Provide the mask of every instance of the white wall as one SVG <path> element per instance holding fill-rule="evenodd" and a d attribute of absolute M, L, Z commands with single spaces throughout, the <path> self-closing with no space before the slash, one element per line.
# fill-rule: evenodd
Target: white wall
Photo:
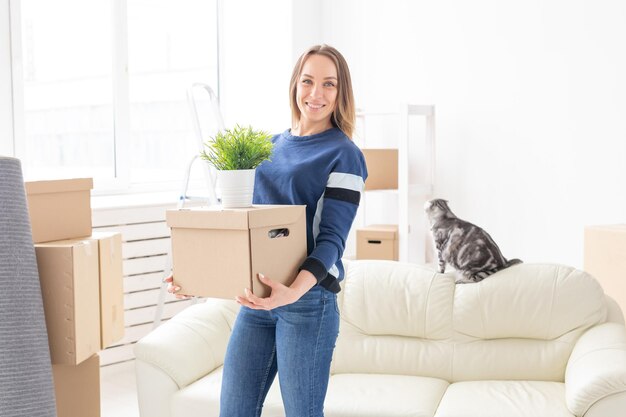
<path fill-rule="evenodd" d="M 626 216 L 626 66 L 626 4 L 619 0 L 531 0 L 523 2 L 486 0 L 392 1 L 323 0 L 323 39 L 343 51 L 351 66 L 359 106 L 392 105 L 399 101 L 437 105 L 437 173 L 436 196 L 447 199 L 458 216 L 484 227 L 497 241 L 506 257 L 519 257 L 528 262 L 556 262 L 582 267 L 583 233 L 584 225 L 626 222 Z"/>
<path fill-rule="evenodd" d="M 290 114 L 288 96 L 289 80 L 293 64 L 292 53 L 292 9 L 291 0 L 262 1 L 248 0 L 229 0 L 221 2 L 223 22 L 221 29 L 220 73 L 221 83 L 220 100 L 221 108 L 227 127 L 237 123 L 241 125 L 252 124 L 255 128 L 264 129 L 272 133 L 280 133 L 290 126 Z"/>
<path fill-rule="evenodd" d="M 0 155 L 5 156 L 14 156 L 13 133 L 12 92 L 11 66 L 10 64 L 11 54 L 9 4 L 9 0 L 0 0 Z"/>
<path fill-rule="evenodd" d="M 508 0 L 437 0 L 324 0 L 320 2 L 232 0 L 222 1 L 224 20 L 222 31 L 222 109 L 227 123 L 250 123 L 276 133 L 290 126 L 288 83 L 295 58 L 310 44 L 325 42 L 338 47 L 350 62 L 358 107 L 391 107 L 402 101 L 437 105 L 437 196 L 447 198 L 456 214 L 485 228 L 493 235 L 507 257 L 519 257 L 528 262 L 558 262 L 582 267 L 583 225 L 624 222 L 626 218 L 626 91 L 626 47 L 626 6 L 622 0 L 530 0 L 523 2 Z M 0 0 L 0 154 L 13 154 L 12 130 L 9 19 L 9 0 Z M 377 139 L 386 147 L 394 134 Z M 394 212 L 385 207 L 386 202 L 379 202 L 379 212 Z"/>
<path fill-rule="evenodd" d="M 322 36 L 322 21 L 323 11 L 322 7 L 323 3 L 315 1 L 304 1 L 292 0 L 291 4 L 292 10 L 292 61 L 294 64 L 301 55 L 312 45 L 319 44 Z"/>

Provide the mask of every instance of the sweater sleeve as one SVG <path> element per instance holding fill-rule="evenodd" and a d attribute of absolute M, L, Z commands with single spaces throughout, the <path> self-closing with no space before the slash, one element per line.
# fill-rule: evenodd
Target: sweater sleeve
<path fill-rule="evenodd" d="M 355 147 L 353 152 L 348 155 L 343 155 L 330 174 L 325 189 L 319 217 L 319 223 L 315 222 L 313 226 L 313 234 L 317 233 L 315 240 L 315 248 L 299 268 L 310 272 L 316 277 L 318 284 L 330 273 L 337 276 L 338 272 L 333 271 L 333 267 L 342 257 L 345 247 L 346 240 L 357 212 L 367 175 L 367 169 L 363 155 L 359 149 Z"/>

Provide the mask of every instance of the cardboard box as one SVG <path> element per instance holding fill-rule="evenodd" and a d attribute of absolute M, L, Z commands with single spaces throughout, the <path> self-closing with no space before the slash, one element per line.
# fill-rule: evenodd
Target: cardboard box
<path fill-rule="evenodd" d="M 584 238 L 584 269 L 598 280 L 603 288 L 605 293 L 615 300 L 620 305 L 622 312 L 626 312 L 626 224 L 619 224 L 617 225 L 593 226 L 585 227 Z"/>
<path fill-rule="evenodd" d="M 368 172 L 368 177 L 365 182 L 365 190 L 394 189 L 398 188 L 398 149 L 361 149 L 365 159 Z"/>
<path fill-rule="evenodd" d="M 73 365 L 78 364 L 87 359 L 100 350 L 100 304 L 98 242 L 91 239 L 43 243 L 35 245 L 47 329 L 52 363 Z"/>
<path fill-rule="evenodd" d="M 53 365 L 52 367 L 56 399 L 57 417 L 100 417 L 101 413 L 100 396 L 100 363 L 99 356 L 95 354 L 80 364 L 78 365 Z"/>
<path fill-rule="evenodd" d="M 271 290 L 258 280 L 257 272 L 277 281 L 290 286 L 307 254 L 305 206 L 285 205 L 255 205 L 250 208 L 224 209 L 220 207 L 168 210 L 166 215 L 167 223 L 171 228 L 173 272 L 175 281 L 181 287 L 180 294 L 232 299 L 236 296 L 244 294 L 244 288 L 250 288 L 255 295 L 266 298 Z"/>
<path fill-rule="evenodd" d="M 357 229 L 357 252 L 356 259 L 363 259 L 398 260 L 398 225 L 371 225 L 364 228 Z"/>
<path fill-rule="evenodd" d="M 34 243 L 38 243 L 89 236 L 92 232 L 92 225 L 90 191 L 93 187 L 93 180 L 89 178 L 76 179 L 28 182 L 25 183 L 33 239 Z"/>
<path fill-rule="evenodd" d="M 91 238 L 98 242 L 99 256 L 99 274 L 100 310 L 101 349 L 105 349 L 124 337 L 124 298 L 123 279 L 122 234 L 115 232 L 94 232 Z"/>

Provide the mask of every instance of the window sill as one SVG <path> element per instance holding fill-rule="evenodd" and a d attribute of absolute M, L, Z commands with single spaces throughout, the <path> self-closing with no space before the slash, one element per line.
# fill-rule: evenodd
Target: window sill
<path fill-rule="evenodd" d="M 180 192 L 171 190 L 162 192 L 152 192 L 116 194 L 106 195 L 92 195 L 91 200 L 92 210 L 102 210 L 120 208 L 134 208 L 143 207 L 166 206 L 176 206 L 180 197 Z M 190 190 L 188 195 L 195 196 L 203 196 L 201 192 L 194 193 L 194 190 Z M 197 197 L 192 204 L 197 205 L 203 201 Z M 192 203 L 186 203 L 191 205 Z"/>

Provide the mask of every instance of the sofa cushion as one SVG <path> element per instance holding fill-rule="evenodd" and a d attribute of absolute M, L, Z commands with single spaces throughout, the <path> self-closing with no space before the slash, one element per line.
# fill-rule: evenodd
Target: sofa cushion
<path fill-rule="evenodd" d="M 223 367 L 220 367 L 207 375 L 182 389 L 172 395 L 171 404 L 171 416 L 200 417 L 219 417 L 219 405 L 222 379 Z M 284 417 L 283 405 L 281 400 L 278 379 L 273 382 L 265 402 L 262 415 L 264 417 Z"/>
<path fill-rule="evenodd" d="M 562 338 L 555 341 L 550 341 L 518 338 L 468 341 L 464 343 L 457 343 L 454 350 L 453 375 L 450 380 L 455 382 L 473 380 L 535 380 L 563 382 L 568 358 L 579 335 L 573 335 L 569 339 Z"/>
<path fill-rule="evenodd" d="M 438 405 L 449 383 L 440 379 L 410 376 L 359 374 L 339 374 L 331 376 L 325 405 L 325 417 L 429 417 L 434 415 Z"/>
<path fill-rule="evenodd" d="M 576 342 L 587 329 L 606 320 L 607 313 L 605 294 L 596 280 L 585 272 L 569 267 L 557 265 L 521 264 L 503 270 L 476 284 L 457 285 L 454 302 L 454 313 L 455 343 L 452 381 L 503 379 L 516 380 L 540 380 L 563 382 L 567 361 Z"/>
<path fill-rule="evenodd" d="M 433 417 L 438 405 L 449 383 L 440 379 L 410 376 L 361 374 L 337 374 L 330 377 L 326 399 L 324 405 L 324 416 L 330 417 Z M 268 393 L 263 410 L 262 417 L 285 417 L 278 380 L 276 380 Z"/>
<path fill-rule="evenodd" d="M 340 305 L 341 318 L 365 334 L 372 335 L 393 335 L 435 340 L 442 340 L 452 336 L 452 312 L 454 292 L 454 277 L 450 274 L 437 274 L 431 269 L 411 264 L 404 264 L 391 261 L 355 261 L 346 266 L 346 278 Z"/>
<path fill-rule="evenodd" d="M 361 330 L 342 320 L 331 367 L 331 373 L 335 374 L 348 373 L 366 373 L 423 376 L 443 379 L 447 381 L 452 381 L 453 362 L 452 364 L 454 344 L 445 342 L 391 335 L 381 335 L 373 336 L 362 333 Z"/>
<path fill-rule="evenodd" d="M 575 417 L 567 408 L 565 404 L 564 384 L 556 382 L 534 381 L 472 381 L 451 384 L 446 391 L 440 403 L 435 417 Z"/>
<path fill-rule="evenodd" d="M 332 417 L 433 417 L 449 383 L 440 379 L 408 376 L 357 374 L 338 374 L 330 378 L 325 405 L 325 417 Z M 201 417 L 219 417 L 219 397 L 222 375 L 222 367 L 182 389 L 173 395 L 171 405 L 173 416 Z M 262 417 L 285 417 L 281 396 L 278 378 L 276 378 L 269 391 L 263 407 Z"/>
<path fill-rule="evenodd" d="M 520 264 L 501 271 L 477 284 L 458 285 L 455 292 L 454 305 L 454 328 L 459 333 L 480 339 L 521 338 L 548 340 L 556 339 L 574 330 L 585 329 L 606 320 L 606 303 L 603 290 L 596 280 L 587 273 L 566 266 L 533 264 Z"/>
<path fill-rule="evenodd" d="M 331 370 L 332 373 L 370 373 L 424 376 L 449 380 L 452 376 L 452 360 L 453 344 L 449 342 L 453 336 L 452 311 L 455 284 L 453 274 L 438 274 L 431 269 L 412 264 L 406 264 L 390 261 L 359 261 L 344 262 L 347 277 L 338 298 L 341 314 L 340 330 Z"/>

